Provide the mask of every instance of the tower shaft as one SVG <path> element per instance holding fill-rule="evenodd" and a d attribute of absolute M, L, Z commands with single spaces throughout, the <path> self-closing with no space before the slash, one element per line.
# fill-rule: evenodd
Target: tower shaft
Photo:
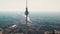
<path fill-rule="evenodd" d="M 26 29 L 25 34 L 28 34 L 28 27 L 27 16 L 26 17 Z"/>

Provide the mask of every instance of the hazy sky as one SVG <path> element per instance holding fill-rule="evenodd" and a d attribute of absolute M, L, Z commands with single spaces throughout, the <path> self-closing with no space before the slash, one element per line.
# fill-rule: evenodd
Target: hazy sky
<path fill-rule="evenodd" d="M 29 10 L 34 11 L 42 11 L 40 10 L 45 11 L 60 11 L 60 0 L 28 0 L 28 4 Z M 11 11 L 9 10 L 14 11 L 16 10 L 19 11 L 23 10 L 21 11 L 25 10 L 25 4 L 26 0 L 0 0 L 0 10 L 4 10 Z"/>

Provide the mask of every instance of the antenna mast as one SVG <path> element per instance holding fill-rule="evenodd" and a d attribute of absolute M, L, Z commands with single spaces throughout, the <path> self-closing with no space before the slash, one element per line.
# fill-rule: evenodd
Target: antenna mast
<path fill-rule="evenodd" d="M 26 1 L 26 9 L 27 7 L 27 0 Z"/>

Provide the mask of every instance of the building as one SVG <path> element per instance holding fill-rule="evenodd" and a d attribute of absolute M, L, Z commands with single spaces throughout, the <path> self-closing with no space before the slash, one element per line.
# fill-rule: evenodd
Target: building
<path fill-rule="evenodd" d="M 53 32 L 51 31 L 45 31 L 44 34 L 53 34 Z M 54 30 L 55 34 L 60 34 L 60 31 L 56 30 Z"/>
<path fill-rule="evenodd" d="M 0 27 L 0 34 L 2 34 L 3 31 Z"/>

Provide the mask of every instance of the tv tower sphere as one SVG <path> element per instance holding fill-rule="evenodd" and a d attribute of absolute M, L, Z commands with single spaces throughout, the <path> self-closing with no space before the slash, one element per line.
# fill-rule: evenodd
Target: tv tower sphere
<path fill-rule="evenodd" d="M 25 14 L 27 17 L 29 13 L 27 7 L 26 8 Z"/>

